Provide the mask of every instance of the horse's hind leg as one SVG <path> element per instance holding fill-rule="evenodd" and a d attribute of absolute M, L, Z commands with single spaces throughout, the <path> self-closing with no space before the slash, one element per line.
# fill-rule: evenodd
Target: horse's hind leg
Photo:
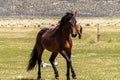
<path fill-rule="evenodd" d="M 58 80 L 59 76 L 58 71 L 55 65 L 55 59 L 58 54 L 59 53 L 52 53 L 52 54 L 49 60 L 54 70 L 56 80 L 57 78 Z"/>
<path fill-rule="evenodd" d="M 41 47 L 39 48 L 38 49 L 39 53 L 38 51 L 38 80 L 41 80 L 41 67 L 40 69 L 41 65 L 42 59 L 41 61 L 42 54 L 44 49 Z"/>

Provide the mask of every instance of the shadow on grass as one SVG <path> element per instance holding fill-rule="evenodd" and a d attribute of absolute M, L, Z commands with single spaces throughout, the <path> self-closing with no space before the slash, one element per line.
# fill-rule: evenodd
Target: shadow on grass
<path fill-rule="evenodd" d="M 22 78 L 20 79 L 14 79 L 17 80 L 38 80 L 36 79 L 32 79 L 26 78 Z"/>
<path fill-rule="evenodd" d="M 38 80 L 36 79 L 32 79 L 26 78 L 22 78 L 20 79 L 14 79 L 17 80 Z M 40 80 L 44 80 L 46 79 L 42 79 Z"/>

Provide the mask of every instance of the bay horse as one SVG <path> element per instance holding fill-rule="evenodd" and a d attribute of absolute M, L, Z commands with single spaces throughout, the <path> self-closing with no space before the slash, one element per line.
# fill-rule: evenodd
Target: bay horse
<path fill-rule="evenodd" d="M 81 25 L 79 23 L 78 25 L 77 23 L 76 28 L 78 34 L 78 38 L 81 39 L 82 35 L 82 31 L 83 29 Z"/>
<path fill-rule="evenodd" d="M 59 77 L 58 71 L 54 63 L 55 61 L 55 59 L 59 52 L 64 58 L 65 58 L 67 66 L 67 70 L 66 77 L 67 75 L 67 80 L 70 80 L 70 70 L 71 68 L 72 78 L 75 79 L 76 79 L 76 74 L 73 68 L 71 60 L 71 56 L 72 42 L 71 36 L 74 37 L 76 37 L 77 33 L 76 26 L 76 11 L 75 13 L 71 12 L 67 12 L 66 15 L 61 18 L 60 22 L 61 23 L 54 28 L 50 28 L 52 29 L 45 28 L 39 31 L 36 38 L 36 42 L 32 52 L 31 55 L 27 69 L 27 71 L 32 70 L 35 66 L 38 61 L 38 80 L 41 80 L 41 70 L 40 65 L 42 61 L 42 55 L 44 50 L 46 49 L 51 52 L 52 52 L 51 57 L 50 56 L 49 60 L 53 68 L 55 76 L 56 79 L 60 78 Z"/>

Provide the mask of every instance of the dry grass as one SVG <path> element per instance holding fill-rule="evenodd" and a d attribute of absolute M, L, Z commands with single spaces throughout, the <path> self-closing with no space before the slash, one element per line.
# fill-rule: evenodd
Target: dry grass
<path fill-rule="evenodd" d="M 78 19 L 78 23 L 80 23 L 83 27 L 83 33 L 81 41 L 77 38 L 73 38 L 73 43 L 74 43 L 72 52 L 73 52 L 72 58 L 73 64 L 74 67 L 77 74 L 78 79 L 76 80 L 119 80 L 120 78 L 120 48 L 120 36 L 119 38 L 120 32 L 120 24 L 114 25 L 119 22 L 119 19 L 94 18 L 92 19 Z M 26 68 L 28 63 L 29 57 L 35 42 L 36 35 L 39 30 L 45 26 L 53 27 L 53 23 L 55 26 L 59 20 L 60 19 L 5 19 L 1 19 L 0 22 L 0 80 L 32 80 L 36 79 L 37 75 L 37 65 L 34 70 L 30 72 L 26 72 Z M 64 59 L 59 55 L 58 54 L 57 60 L 58 64 L 58 68 L 60 76 L 60 80 L 64 80 L 67 78 L 65 77 L 66 71 L 66 64 Z M 53 71 L 51 67 L 45 67 L 47 68 L 42 68 L 42 77 L 46 80 L 54 80 L 54 75 Z M 97 24 L 101 25 L 100 26 L 100 31 L 101 35 L 99 44 L 96 41 L 96 36 Z M 43 61 L 48 62 L 50 62 L 48 60 L 50 56 L 50 52 L 46 51 L 45 51 L 43 55 Z M 86 26 L 86 24 L 90 24 L 90 26 Z M 108 24 L 109 21 L 110 27 Z M 13 24 L 15 25 L 10 25 Z M 37 26 L 40 25 L 42 26 Z"/>

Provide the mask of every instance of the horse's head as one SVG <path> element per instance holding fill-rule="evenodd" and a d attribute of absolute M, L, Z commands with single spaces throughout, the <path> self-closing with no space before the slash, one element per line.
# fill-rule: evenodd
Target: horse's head
<path fill-rule="evenodd" d="M 65 26 L 65 27 L 72 36 L 72 37 L 76 37 L 77 36 L 76 23 L 76 11 L 75 13 L 71 12 L 72 13 L 67 12 L 65 16 L 61 19 L 60 24 Z"/>
<path fill-rule="evenodd" d="M 79 39 L 81 39 L 82 33 L 82 26 L 79 24 L 77 24 L 76 27 L 77 32 L 79 36 Z"/>
<path fill-rule="evenodd" d="M 76 17 L 75 19 L 76 15 L 76 12 L 71 14 L 73 14 L 73 15 L 71 19 L 70 19 L 68 23 L 70 28 L 70 30 L 72 37 L 76 37 L 77 36 L 76 23 Z"/>

